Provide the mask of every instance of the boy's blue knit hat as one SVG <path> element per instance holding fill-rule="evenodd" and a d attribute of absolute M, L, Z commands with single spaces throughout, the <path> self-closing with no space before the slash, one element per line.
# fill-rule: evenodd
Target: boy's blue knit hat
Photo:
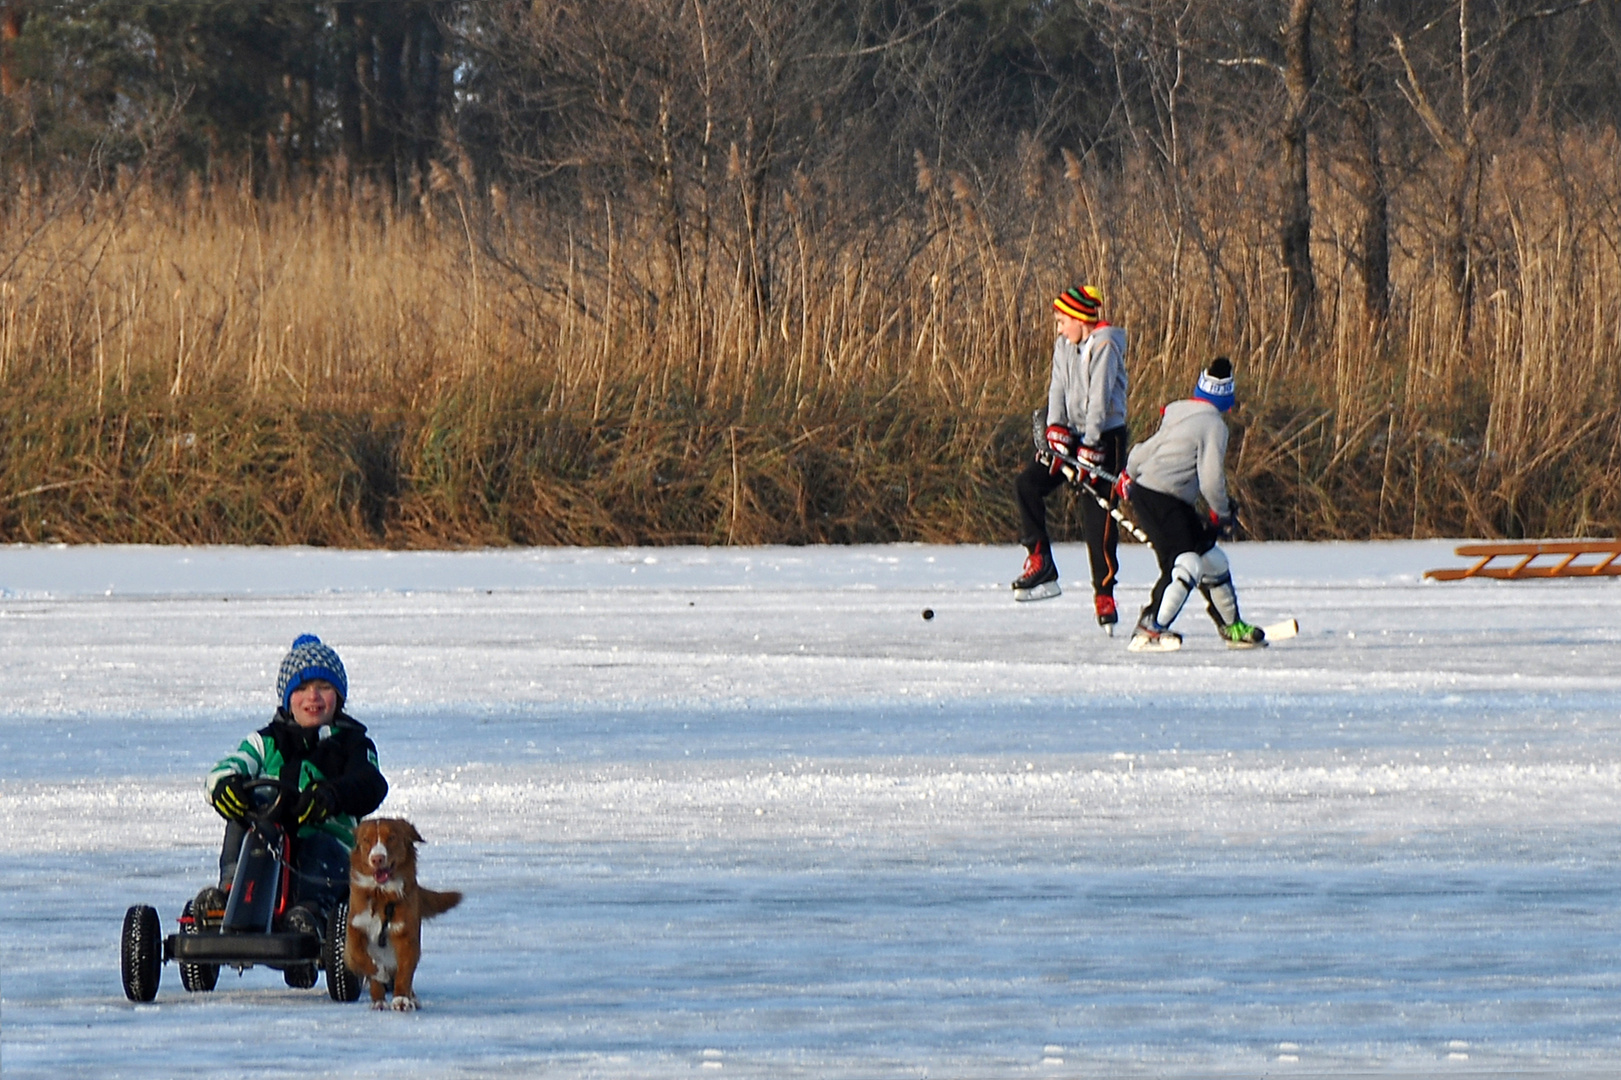
<path fill-rule="evenodd" d="M 345 668 L 337 653 L 313 634 L 303 634 L 295 639 L 290 651 L 281 663 L 277 686 L 281 707 L 285 710 L 290 709 L 290 695 L 305 682 L 321 679 L 331 683 L 338 693 L 340 708 L 347 696 L 347 681 Z"/>
<path fill-rule="evenodd" d="M 1200 375 L 1197 381 L 1193 396 L 1198 399 L 1210 402 L 1221 412 L 1229 411 L 1234 405 L 1236 400 L 1235 385 L 1231 363 L 1226 357 L 1217 357 Z"/>

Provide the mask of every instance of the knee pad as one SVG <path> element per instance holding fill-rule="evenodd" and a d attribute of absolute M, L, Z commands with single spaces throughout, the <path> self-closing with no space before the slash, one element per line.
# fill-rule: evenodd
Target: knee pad
<path fill-rule="evenodd" d="M 1230 583 L 1230 563 L 1224 552 L 1217 546 L 1199 556 L 1200 566 L 1200 583 L 1207 586 Z"/>
<path fill-rule="evenodd" d="M 1176 580 L 1184 584 L 1187 589 L 1191 590 L 1197 585 L 1201 578 L 1203 567 L 1202 557 L 1198 554 L 1193 552 L 1186 552 L 1177 556 L 1173 563 L 1171 570 L 1171 576 Z"/>

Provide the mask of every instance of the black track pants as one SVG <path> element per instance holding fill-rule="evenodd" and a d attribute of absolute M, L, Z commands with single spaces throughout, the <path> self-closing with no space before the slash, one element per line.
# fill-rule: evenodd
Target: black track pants
<path fill-rule="evenodd" d="M 1083 536 L 1087 544 L 1094 592 L 1111 596 L 1118 574 L 1118 526 L 1110 515 L 1089 495 L 1081 494 Z M 1037 460 L 1020 473 L 1015 484 L 1022 529 L 1021 542 L 1028 547 L 1048 539 L 1045 499 L 1066 481 L 1061 473 L 1054 475 L 1048 466 Z M 1124 463 L 1129 430 L 1123 426 L 1102 433 L 1103 469 L 1117 475 Z M 1106 484 L 1099 482 L 1096 489 L 1113 505 L 1115 501 Z"/>

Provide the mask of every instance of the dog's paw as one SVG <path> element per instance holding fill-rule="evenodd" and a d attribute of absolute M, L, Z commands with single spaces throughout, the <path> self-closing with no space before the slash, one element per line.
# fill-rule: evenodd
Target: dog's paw
<path fill-rule="evenodd" d="M 389 1003 L 385 1000 L 379 999 L 371 1002 L 370 1008 L 374 1011 L 385 1011 L 390 1008 Z"/>
<path fill-rule="evenodd" d="M 392 1009 L 403 1012 L 414 1011 L 418 1010 L 419 1006 L 417 999 L 411 995 L 393 997 L 391 1004 Z"/>

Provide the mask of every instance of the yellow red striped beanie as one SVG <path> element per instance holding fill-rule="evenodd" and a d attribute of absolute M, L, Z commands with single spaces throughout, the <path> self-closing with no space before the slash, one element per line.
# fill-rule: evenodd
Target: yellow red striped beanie
<path fill-rule="evenodd" d="M 1103 299 L 1101 291 L 1091 284 L 1068 288 L 1053 301 L 1053 308 L 1060 313 L 1083 322 L 1100 322 Z"/>

